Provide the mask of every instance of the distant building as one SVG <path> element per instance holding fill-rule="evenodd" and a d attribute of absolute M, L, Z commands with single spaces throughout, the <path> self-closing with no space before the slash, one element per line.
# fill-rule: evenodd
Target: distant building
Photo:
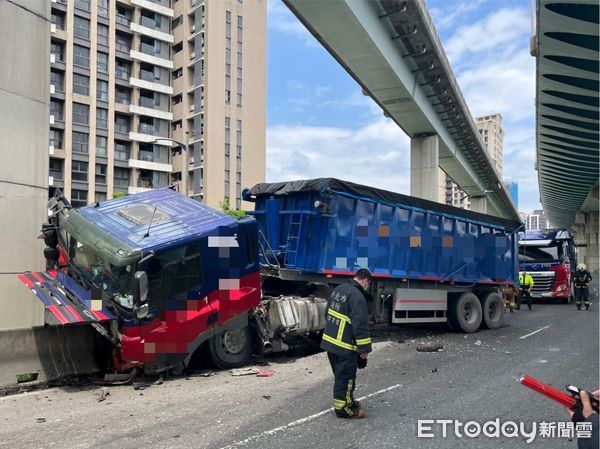
<path fill-rule="evenodd" d="M 490 156 L 494 167 L 501 178 L 503 174 L 503 142 L 505 134 L 502 128 L 502 115 L 498 113 L 475 118 L 475 121 L 485 148 Z M 450 177 L 446 177 L 446 204 L 465 209 L 470 209 L 470 199 L 466 194 Z M 517 208 L 518 199 L 514 200 L 519 195 L 513 194 L 513 200 Z"/>
<path fill-rule="evenodd" d="M 132 193 L 174 185 L 189 196 L 215 207 L 225 198 L 229 198 L 232 206 L 240 208 L 242 186 L 251 186 L 265 179 L 266 115 L 265 111 L 266 1 L 145 0 L 51 0 L 50 51 L 50 105 L 48 154 L 50 195 L 59 187 L 76 207 L 111 198 L 116 193 Z M 171 140 L 188 145 L 186 154 Z"/>
<path fill-rule="evenodd" d="M 547 219 L 543 210 L 534 210 L 532 214 L 521 212 L 519 214 L 526 227 L 527 230 L 544 229 L 548 227 Z"/>
<path fill-rule="evenodd" d="M 548 224 L 546 216 L 544 211 L 540 209 L 541 210 L 534 210 L 532 215 L 536 215 L 538 218 L 538 228 L 536 229 L 545 229 L 549 227 Z"/>

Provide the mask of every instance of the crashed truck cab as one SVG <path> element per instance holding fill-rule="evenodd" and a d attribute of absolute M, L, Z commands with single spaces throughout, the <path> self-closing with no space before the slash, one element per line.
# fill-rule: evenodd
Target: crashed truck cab
<path fill-rule="evenodd" d="M 75 209 L 60 195 L 49 202 L 50 215 L 49 223 L 44 225 L 45 255 L 53 267 L 44 273 L 25 273 L 19 276 L 45 306 L 45 321 L 48 326 L 64 326 L 90 324 L 113 343 L 115 368 L 121 370 L 141 365 L 147 373 L 158 372 L 187 363 L 195 350 L 208 340 L 212 358 L 220 367 L 237 366 L 249 357 L 251 349 L 250 334 L 248 330 L 248 312 L 260 303 L 260 279 L 257 247 L 257 227 L 254 219 L 237 221 L 201 203 L 168 189 L 150 191 Z"/>

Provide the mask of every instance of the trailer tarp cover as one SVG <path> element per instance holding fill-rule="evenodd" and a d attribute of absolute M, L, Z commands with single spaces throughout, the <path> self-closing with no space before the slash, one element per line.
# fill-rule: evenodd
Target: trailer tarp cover
<path fill-rule="evenodd" d="M 513 231 L 522 224 L 516 221 L 484 214 L 402 194 L 332 178 L 317 178 L 317 179 L 270 183 L 260 183 L 246 191 L 246 195 L 255 196 L 269 195 L 276 196 L 282 196 L 300 192 L 340 192 L 360 198 L 377 202 L 411 207 L 467 219 L 474 221 L 492 224 Z"/>

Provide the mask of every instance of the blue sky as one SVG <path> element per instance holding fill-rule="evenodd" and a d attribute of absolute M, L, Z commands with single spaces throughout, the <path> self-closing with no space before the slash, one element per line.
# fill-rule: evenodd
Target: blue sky
<path fill-rule="evenodd" d="M 380 108 L 368 97 L 363 96 L 360 88 L 353 80 L 304 28 L 279 0 L 268 0 L 268 79 L 267 180 L 271 182 L 325 176 L 332 176 L 404 193 L 409 193 L 410 160 L 409 139 L 391 120 L 385 118 Z M 540 207 L 535 166 L 535 59 L 529 55 L 529 39 L 531 28 L 529 0 L 426 0 L 429 9 L 471 113 L 475 116 L 498 112 L 502 114 L 505 133 L 504 150 L 504 179 L 519 181 L 519 210 L 530 211 Z"/>

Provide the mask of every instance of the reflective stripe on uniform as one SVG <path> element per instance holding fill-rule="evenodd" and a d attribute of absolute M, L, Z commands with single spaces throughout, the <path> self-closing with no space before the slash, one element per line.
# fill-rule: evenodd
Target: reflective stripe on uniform
<path fill-rule="evenodd" d="M 337 336 L 337 340 L 342 341 L 343 339 L 343 335 L 346 323 L 346 321 L 345 320 L 341 320 L 338 330 Z"/>
<path fill-rule="evenodd" d="M 359 345 L 364 345 L 371 344 L 371 342 L 372 342 L 370 337 L 366 337 L 368 338 L 358 339 L 356 340 L 356 344 Z"/>
<path fill-rule="evenodd" d="M 328 314 L 329 314 L 334 317 L 351 324 L 351 319 L 347 316 L 341 313 L 331 309 L 328 309 Z"/>
<path fill-rule="evenodd" d="M 355 351 L 357 350 L 357 347 L 353 345 L 348 344 L 340 340 L 334 338 L 326 334 L 323 334 L 323 340 L 324 340 L 335 345 L 348 350 Z"/>
<path fill-rule="evenodd" d="M 334 406 L 334 409 L 338 410 L 342 410 L 346 404 L 347 403 L 343 400 L 339 400 L 334 398 L 333 402 Z"/>
<path fill-rule="evenodd" d="M 353 402 L 351 396 L 353 385 L 353 381 L 351 378 L 348 382 L 348 385 L 346 395 L 346 403 L 344 409 L 344 410 L 348 415 L 349 416 L 353 416 L 353 412 L 350 406 Z"/>

